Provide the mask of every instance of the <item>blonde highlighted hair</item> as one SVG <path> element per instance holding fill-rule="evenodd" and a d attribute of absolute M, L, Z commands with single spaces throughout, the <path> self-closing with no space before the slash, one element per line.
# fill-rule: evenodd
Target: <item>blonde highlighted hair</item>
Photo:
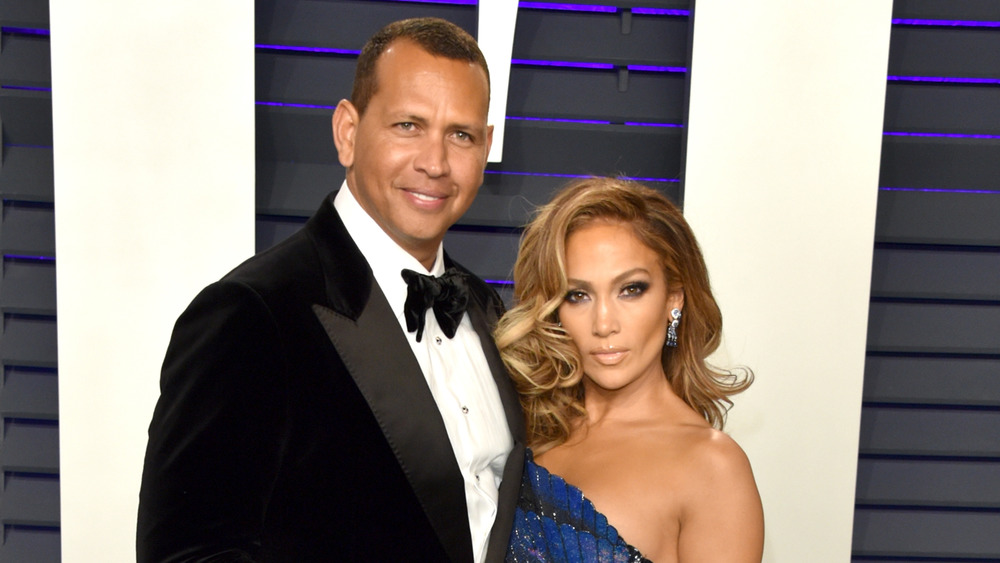
<path fill-rule="evenodd" d="M 581 356 L 570 337 L 558 324 L 557 313 L 567 291 L 565 244 L 569 234 L 598 219 L 629 225 L 637 238 L 660 256 L 670 293 L 683 289 L 684 307 L 676 348 L 664 348 L 662 359 L 665 374 L 676 394 L 717 429 L 723 427 L 731 396 L 749 387 L 754 376 L 749 370 L 721 371 L 706 364 L 706 358 L 719 347 L 722 325 L 721 312 L 711 292 L 708 274 L 699 245 L 679 209 L 660 193 L 635 182 L 612 178 L 596 177 L 575 181 L 561 190 L 549 204 L 542 206 L 523 233 L 514 271 L 516 305 L 499 321 L 495 334 L 498 348 L 519 393 L 528 428 L 529 445 L 539 453 L 566 441 L 575 423 L 584 415 Z"/>

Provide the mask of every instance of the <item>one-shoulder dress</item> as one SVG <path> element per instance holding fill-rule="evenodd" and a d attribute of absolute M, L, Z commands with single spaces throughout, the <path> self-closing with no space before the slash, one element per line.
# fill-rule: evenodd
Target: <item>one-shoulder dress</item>
<path fill-rule="evenodd" d="M 552 474 L 534 462 L 532 452 L 527 450 L 519 498 L 506 559 L 510 563 L 652 563 L 636 549 L 620 537 L 615 529 L 578 488 L 568 484 L 561 477 Z"/>

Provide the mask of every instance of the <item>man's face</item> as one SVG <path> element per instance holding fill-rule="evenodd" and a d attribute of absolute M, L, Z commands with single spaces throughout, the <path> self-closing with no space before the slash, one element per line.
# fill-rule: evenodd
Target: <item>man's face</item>
<path fill-rule="evenodd" d="M 393 240 L 427 266 L 431 265 L 445 233 L 469 208 L 483 180 L 483 173 L 492 138 L 492 127 L 487 127 L 488 85 L 484 71 L 474 63 L 432 56 L 410 40 L 397 40 L 379 57 L 376 68 L 377 88 L 363 116 L 358 116 L 350 102 L 342 101 L 334 115 L 333 125 L 340 161 L 347 169 L 347 183 L 359 203 Z"/>

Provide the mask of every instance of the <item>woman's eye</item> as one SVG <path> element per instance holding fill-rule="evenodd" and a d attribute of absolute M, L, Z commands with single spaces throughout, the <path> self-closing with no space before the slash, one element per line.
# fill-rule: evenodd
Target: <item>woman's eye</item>
<path fill-rule="evenodd" d="M 633 297 L 641 295 L 649 288 L 649 284 L 644 282 L 634 282 L 636 283 L 631 283 L 624 286 L 621 292 L 623 296 L 629 297 Z"/>
<path fill-rule="evenodd" d="M 577 290 L 572 290 L 567 293 L 565 297 L 565 301 L 569 303 L 578 303 L 586 299 L 587 296 L 585 292 Z"/>

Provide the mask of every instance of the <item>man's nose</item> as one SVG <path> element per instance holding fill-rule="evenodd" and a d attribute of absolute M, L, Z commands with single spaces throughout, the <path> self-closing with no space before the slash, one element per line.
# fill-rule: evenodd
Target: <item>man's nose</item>
<path fill-rule="evenodd" d="M 450 172 L 450 167 L 448 161 L 448 154 L 447 139 L 442 136 L 434 135 L 429 135 L 422 140 L 420 149 L 414 162 L 415 168 L 425 173 L 431 177 L 447 176 Z"/>

